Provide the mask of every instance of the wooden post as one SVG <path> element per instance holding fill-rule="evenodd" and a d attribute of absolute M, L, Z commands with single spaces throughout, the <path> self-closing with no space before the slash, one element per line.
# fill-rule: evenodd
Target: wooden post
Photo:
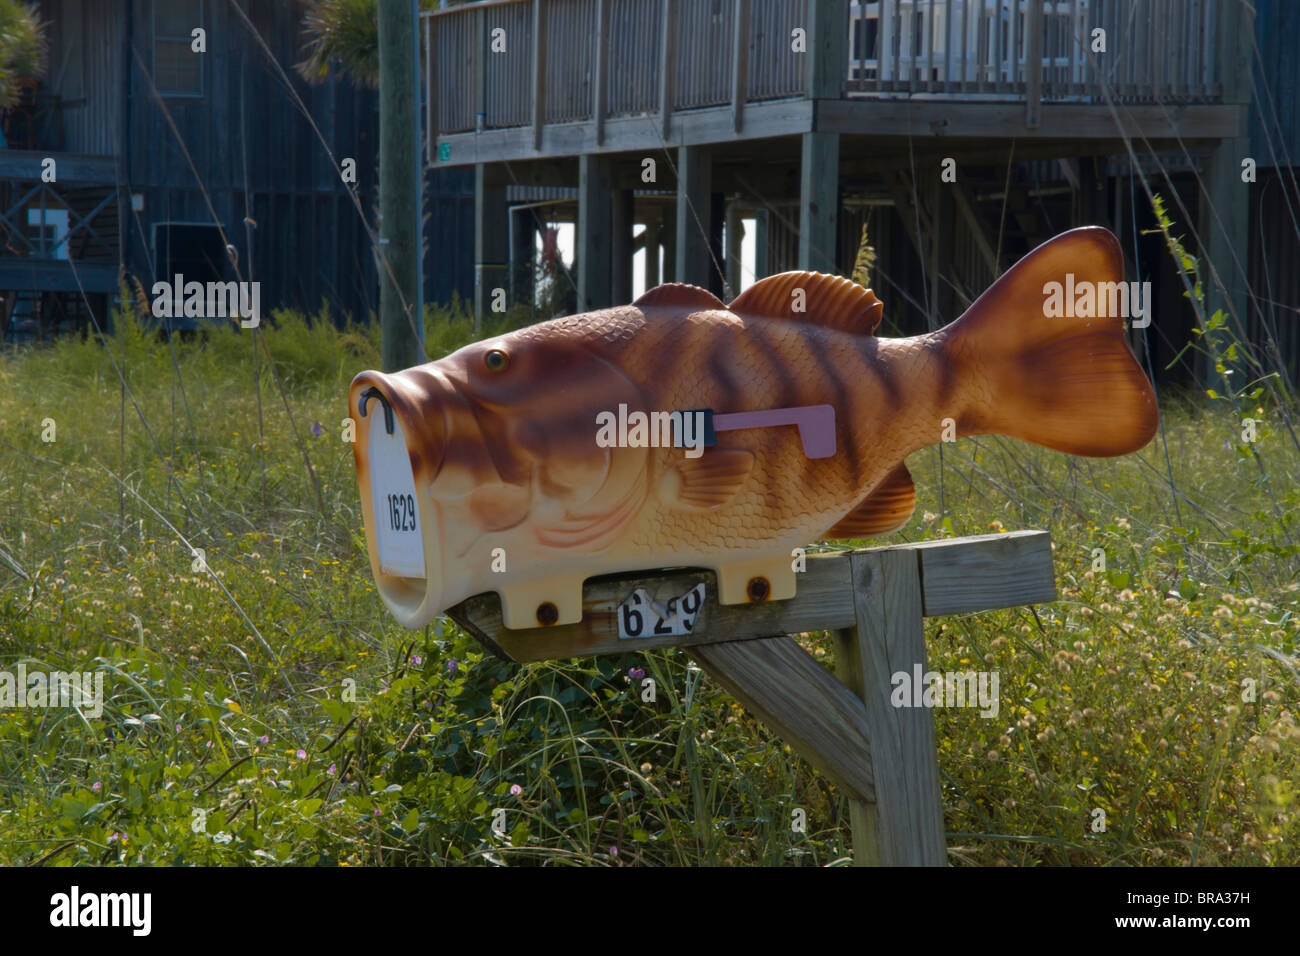
<path fill-rule="evenodd" d="M 674 106 L 677 35 L 675 17 L 675 0 L 663 0 L 661 27 L 660 88 L 660 135 L 666 141 L 670 133 L 671 118 Z"/>
<path fill-rule="evenodd" d="M 849 43 L 848 0 L 818 0 L 807 5 L 807 55 L 805 59 L 805 73 L 806 95 L 812 99 L 839 99 L 842 95 L 847 74 Z"/>
<path fill-rule="evenodd" d="M 798 269 L 838 273 L 837 259 L 839 199 L 839 134 L 817 131 L 815 123 L 813 131 L 802 134 Z M 837 99 L 842 96 L 847 67 L 848 47 L 848 0 L 821 0 L 808 5 L 808 52 L 805 62 L 806 95 L 811 99 Z"/>
<path fill-rule="evenodd" d="M 474 77 L 475 131 L 482 132 L 486 126 L 488 36 L 486 22 L 486 11 L 482 6 L 474 11 L 475 36 L 474 57 Z"/>
<path fill-rule="evenodd" d="M 509 214 L 511 230 L 510 271 L 511 289 L 510 298 L 511 304 L 532 306 L 535 292 L 536 225 L 532 209 L 519 209 Z"/>
<path fill-rule="evenodd" d="M 438 122 L 437 108 L 438 92 L 436 71 L 438 62 L 436 47 L 438 40 L 436 29 L 436 18 L 426 15 L 422 20 L 424 39 L 424 56 L 423 60 L 425 111 L 425 132 L 426 136 L 425 165 L 432 165 L 436 162 L 437 154 Z"/>
<path fill-rule="evenodd" d="M 839 196 L 839 133 L 809 132 L 802 134 L 802 155 L 800 181 L 799 269 L 833 274 L 838 272 L 837 263 Z"/>
<path fill-rule="evenodd" d="M 608 84 L 610 35 L 610 0 L 596 0 L 596 39 L 597 43 L 592 112 L 595 129 L 597 147 L 604 144 L 605 123 L 608 107 Z"/>
<path fill-rule="evenodd" d="M 578 215 L 576 249 L 578 312 L 584 312 L 613 305 L 612 286 L 613 219 L 610 162 L 605 156 L 584 153 L 579 159 Z"/>
<path fill-rule="evenodd" d="M 546 68 L 545 15 L 541 0 L 533 0 L 533 33 L 532 37 L 533 89 L 532 123 L 534 149 L 540 152 L 546 111 L 545 88 Z"/>
<path fill-rule="evenodd" d="M 1044 23 L 1043 0 L 1030 0 L 1027 6 L 1024 43 L 1025 47 L 1026 69 L 1025 83 L 1026 93 L 1025 101 L 1026 105 L 1025 126 L 1029 129 L 1035 129 L 1039 126 L 1042 80 L 1042 58 Z M 1013 18 L 1017 15 L 1013 6 Z"/>
<path fill-rule="evenodd" d="M 1213 148 L 1203 175 L 1198 214 L 1204 261 L 1201 276 L 1205 291 L 1205 320 L 1221 308 L 1229 318 L 1229 328 L 1235 327 L 1233 316 L 1243 329 L 1248 328 L 1248 308 L 1246 262 L 1249 248 L 1250 192 L 1255 187 L 1242 181 L 1242 160 L 1250 154 L 1249 117 L 1250 112 L 1252 47 L 1254 31 L 1253 12 L 1238 0 L 1233 0 L 1220 8 L 1220 21 L 1216 33 L 1218 66 L 1224 103 L 1238 105 L 1236 137 L 1219 141 Z M 1195 375 L 1202 386 L 1226 387 L 1214 371 L 1209 354 L 1197 352 Z"/>
<path fill-rule="evenodd" d="M 715 271 L 710 258 L 710 241 L 712 237 L 712 190 L 711 157 L 707 146 L 681 146 L 677 151 L 676 258 L 675 281 L 693 284 L 705 288 L 710 288 Z"/>
<path fill-rule="evenodd" d="M 743 126 L 743 110 L 747 95 L 749 42 L 750 32 L 750 0 L 737 0 L 734 15 L 732 43 L 732 97 L 733 129 L 734 133 L 741 133 Z"/>
<path fill-rule="evenodd" d="M 836 631 L 836 675 L 866 706 L 874 769 L 875 803 L 852 799 L 850 805 L 855 864 L 861 865 L 945 866 L 946 853 L 933 719 L 928 707 L 893 707 L 891 675 L 926 673 L 922 595 L 919 566 L 914 554 L 900 550 L 853 554 L 850 559 L 855 599 L 855 628 Z"/>
<path fill-rule="evenodd" d="M 380 91 L 380 234 L 378 242 L 382 365 L 385 372 L 398 370 L 425 362 L 421 289 L 421 179 L 417 61 L 416 4 L 411 0 L 380 0 L 378 11 Z"/>
<path fill-rule="evenodd" d="M 660 233 L 661 242 L 663 246 L 663 257 L 661 281 L 665 283 L 677 281 L 676 277 L 677 219 L 676 212 L 677 204 L 673 203 L 664 207 L 661 212 L 662 222 Z"/>
<path fill-rule="evenodd" d="M 611 215 L 611 299 L 609 305 L 630 302 L 632 298 L 633 278 L 633 234 L 635 226 L 634 193 L 632 189 L 614 189 L 610 197 Z"/>
<path fill-rule="evenodd" d="M 475 332 L 481 331 L 484 318 L 489 314 L 495 289 L 509 287 L 508 267 L 509 215 L 504 186 L 496 182 L 487 164 L 476 164 L 475 169 L 475 285 L 474 290 Z"/>

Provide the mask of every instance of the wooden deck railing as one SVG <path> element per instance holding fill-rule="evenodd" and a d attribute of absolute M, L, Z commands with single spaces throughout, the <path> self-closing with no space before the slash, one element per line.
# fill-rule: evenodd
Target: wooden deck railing
<path fill-rule="evenodd" d="M 532 125 L 538 134 L 547 123 L 602 122 L 611 117 L 647 114 L 665 116 L 678 111 L 805 95 L 805 55 L 792 49 L 791 31 L 805 23 L 809 0 L 487 0 L 422 14 L 427 123 L 432 136 Z M 1219 0 L 850 0 L 845 27 L 849 34 L 842 92 L 849 97 L 1025 100 L 1032 112 L 1037 102 L 1072 101 L 1211 102 L 1219 93 L 1213 38 Z M 1105 30 L 1105 52 L 1093 52 L 1094 30 Z"/>
<path fill-rule="evenodd" d="M 1022 98 L 1033 94 L 1035 83 L 1042 101 L 1101 100 L 1104 86 L 1115 99 L 1136 102 L 1212 100 L 1218 92 L 1213 42 L 1218 0 L 872 0 L 853 0 L 850 5 L 851 40 L 846 88 L 849 95 L 985 95 Z M 1093 52 L 1095 41 L 1104 41 L 1104 51 Z"/>

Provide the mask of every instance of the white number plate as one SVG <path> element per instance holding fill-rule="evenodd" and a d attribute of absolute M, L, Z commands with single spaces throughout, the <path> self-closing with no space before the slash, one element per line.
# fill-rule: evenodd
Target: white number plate
<path fill-rule="evenodd" d="M 700 583 L 682 596 L 671 599 L 665 608 L 655 603 L 644 589 L 638 588 L 618 606 L 618 634 L 620 639 L 630 639 L 672 636 L 682 637 L 692 634 L 705 598 L 705 583 Z"/>
<path fill-rule="evenodd" d="M 392 435 L 387 434 L 381 410 L 376 402 L 375 417 L 369 430 L 369 452 L 368 457 L 376 547 L 381 572 L 397 576 L 419 578 L 425 577 L 424 547 L 420 526 L 415 485 L 408 451 L 400 423 L 394 417 L 394 431 Z"/>

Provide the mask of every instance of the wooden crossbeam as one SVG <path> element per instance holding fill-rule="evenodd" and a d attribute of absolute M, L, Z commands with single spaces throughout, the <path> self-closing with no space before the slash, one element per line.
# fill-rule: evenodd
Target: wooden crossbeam
<path fill-rule="evenodd" d="M 452 608 L 447 614 L 499 655 L 520 663 L 678 646 L 684 647 L 854 627 L 856 615 L 849 559 L 852 554 L 896 550 L 915 555 L 921 573 L 923 615 L 935 616 L 1054 601 L 1056 594 L 1050 559 L 1050 537 L 1045 531 L 1019 531 L 1008 533 L 893 545 L 881 548 L 807 555 L 807 570 L 798 576 L 798 594 L 793 600 L 756 604 L 718 606 L 715 576 L 711 571 L 684 569 L 611 575 L 587 580 L 584 590 L 584 617 L 579 624 L 509 630 L 502 623 L 499 599 L 494 592 L 475 596 Z M 632 640 L 618 638 L 617 607 L 638 586 L 662 604 L 704 581 L 707 596 L 693 635 L 686 637 L 650 637 Z"/>

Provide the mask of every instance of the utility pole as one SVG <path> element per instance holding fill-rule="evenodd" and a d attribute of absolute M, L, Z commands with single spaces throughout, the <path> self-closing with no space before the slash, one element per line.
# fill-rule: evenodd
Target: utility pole
<path fill-rule="evenodd" d="M 378 29 L 380 64 L 380 217 L 378 270 L 379 274 L 382 365 L 387 372 L 425 363 L 422 290 L 422 207 L 417 65 L 418 61 L 418 0 L 378 0 Z"/>

